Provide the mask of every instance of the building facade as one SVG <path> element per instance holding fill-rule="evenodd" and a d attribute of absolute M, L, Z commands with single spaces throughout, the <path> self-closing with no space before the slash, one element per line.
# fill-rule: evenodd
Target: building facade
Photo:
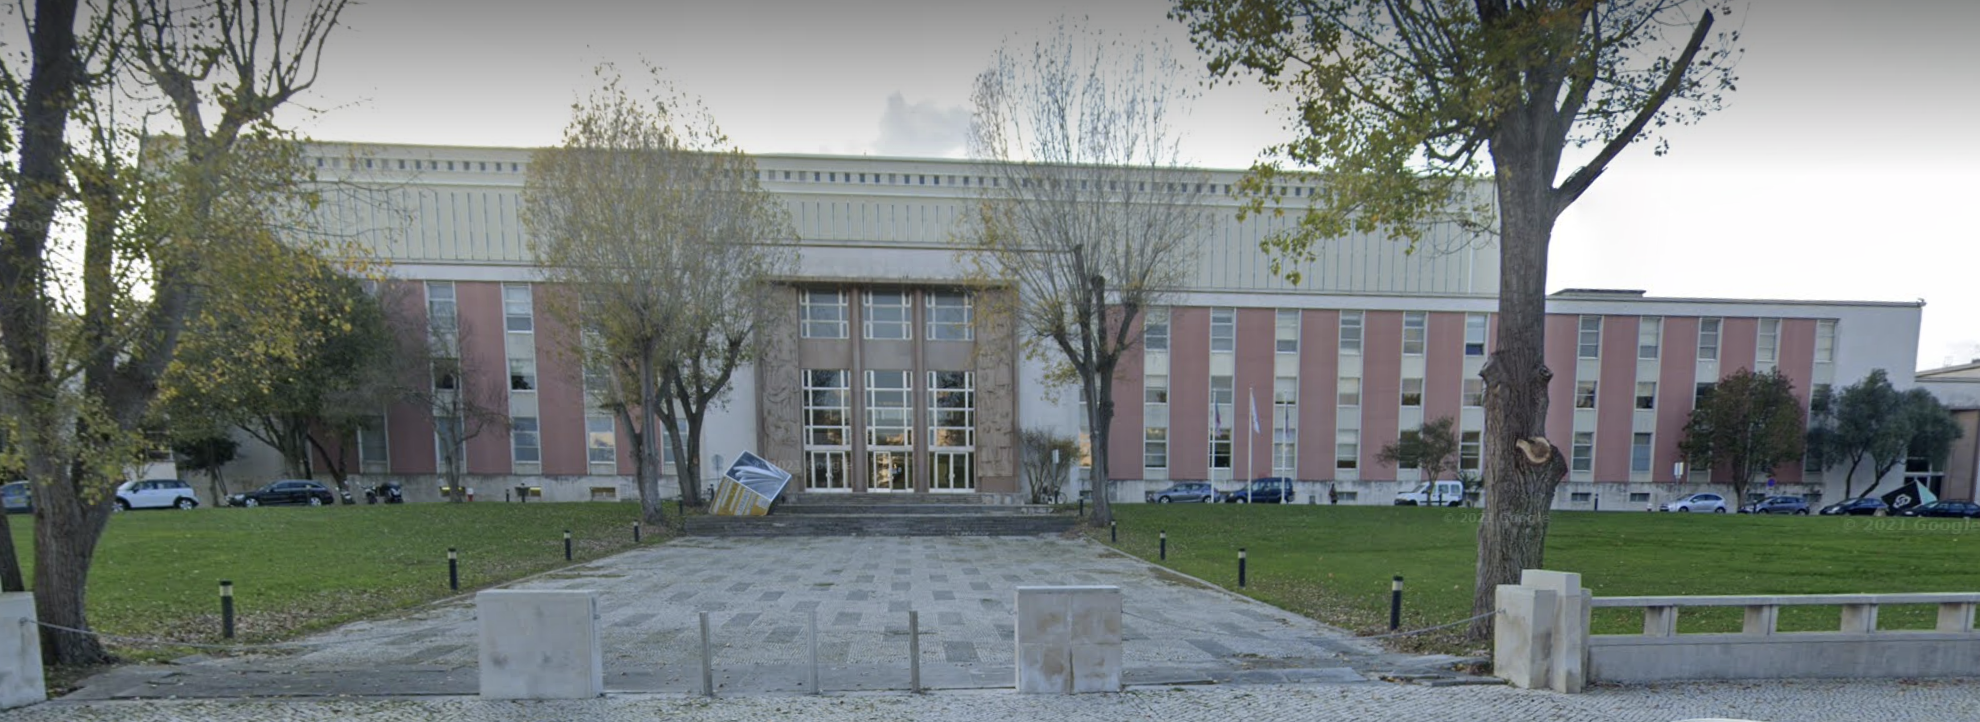
<path fill-rule="evenodd" d="M 1499 268 L 1492 241 L 1435 228 L 1413 250 L 1388 239 L 1358 235 L 1329 242 L 1298 269 L 1299 286 L 1274 273 L 1258 242 L 1288 220 L 1256 217 L 1240 222 L 1227 192 L 1239 174 L 1210 171 L 1206 217 L 1185 284 L 1141 320 L 1145 342 L 1116 376 L 1110 464 L 1116 498 L 1130 501 L 1174 481 L 1294 477 L 1302 503 L 1333 493 L 1343 503 L 1387 503 L 1422 475 L 1381 463 L 1380 450 L 1429 420 L 1451 417 L 1460 435 L 1460 470 L 1475 470 L 1482 455 L 1482 366 L 1494 346 Z M 778 288 L 779 308 L 756 364 L 737 376 L 726 406 L 711 413 L 703 451 L 709 484 L 740 451 L 753 450 L 794 473 L 798 493 L 974 494 L 1009 501 L 1024 494 L 1018 434 L 1029 428 L 1085 437 L 1077 390 L 1047 385 L 1048 369 L 1005 315 L 989 312 L 1009 290 L 970 284 L 951 234 L 988 179 L 962 161 L 789 155 L 758 157 L 759 181 L 790 209 L 798 270 Z M 572 352 L 576 335 L 551 318 L 518 213 L 530 152 L 519 149 L 319 145 L 319 174 L 335 179 L 320 220 L 389 265 L 404 313 L 459 334 L 458 368 L 411 370 L 460 392 L 476 388 L 507 423 L 486 425 L 454 451 L 438 441 L 466 421 L 422 403 L 397 403 L 366 428 L 353 454 L 367 477 L 404 481 L 415 499 L 435 494 L 451 450 L 486 499 L 526 486 L 559 499 L 632 499 L 626 429 L 596 404 Z M 1556 293 L 1549 300 L 1547 363 L 1554 373 L 1547 433 L 1571 460 L 1561 508 L 1638 508 L 1714 482 L 1713 471 L 1679 469 L 1678 438 L 1697 396 L 1737 368 L 1784 371 L 1804 404 L 1819 385 L 1847 384 L 1880 367 L 1900 386 L 1911 386 L 1920 304 L 1660 298 L 1633 291 L 1587 290 Z M 1776 469 L 1778 492 L 1836 497 L 1839 471 Z M 1312 189 L 1288 185 L 1275 190 L 1297 207 Z"/>

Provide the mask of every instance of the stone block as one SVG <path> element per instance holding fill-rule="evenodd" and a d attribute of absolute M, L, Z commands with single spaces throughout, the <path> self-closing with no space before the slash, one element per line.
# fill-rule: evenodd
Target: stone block
<path fill-rule="evenodd" d="M 1063 644 L 1035 643 L 1018 644 L 1016 679 L 1017 692 L 1024 694 L 1066 694 L 1072 691 L 1071 660 L 1070 648 Z"/>
<path fill-rule="evenodd" d="M 0 620 L 22 620 L 0 624 L 0 709 L 10 709 L 46 701 L 46 690 L 34 599 L 31 592 L 0 593 Z"/>
<path fill-rule="evenodd" d="M 1076 644 L 1071 647 L 1072 693 L 1116 693 L 1122 690 L 1122 662 L 1123 648 L 1119 643 L 1111 644 Z"/>
<path fill-rule="evenodd" d="M 1082 692 L 1118 692 L 1121 688 L 1122 634 L 1121 630 L 1122 598 L 1118 587 L 1094 586 L 1086 587 L 1019 587 L 1016 591 L 1017 623 L 1013 632 L 1017 649 L 1016 686 L 1020 693 L 1059 694 Z"/>
<path fill-rule="evenodd" d="M 1551 682 L 1551 660 L 1554 642 L 1552 628 L 1558 614 L 1556 594 L 1553 590 L 1532 588 L 1519 585 L 1499 585 L 1496 590 L 1497 606 L 1502 612 L 1494 626 L 1494 675 L 1507 680 L 1515 686 L 1529 689 L 1550 687 Z"/>
<path fill-rule="evenodd" d="M 1877 604 L 1843 604 L 1842 608 L 1841 621 L 1841 631 L 1848 633 L 1868 634 L 1877 631 L 1878 608 Z"/>
<path fill-rule="evenodd" d="M 1050 639 L 1065 639 L 1070 633 L 1071 594 L 1063 588 L 1045 587 L 1018 587 L 1016 591 L 1017 622 L 1016 627 L 1016 644 L 1034 643 Z"/>
<path fill-rule="evenodd" d="M 1974 630 L 1975 603 L 1969 603 L 1942 603 L 1939 607 L 1936 629 L 1942 632 L 1970 632 Z"/>
<path fill-rule="evenodd" d="M 1070 642 L 1075 645 L 1111 645 L 1118 646 L 1122 644 L 1122 596 L 1117 588 L 1081 590 L 1070 596 Z"/>
<path fill-rule="evenodd" d="M 476 594 L 480 644 L 479 656 L 480 696 L 493 699 L 571 699 L 594 698 L 603 694 L 602 648 L 598 631 L 597 592 L 589 590 L 490 590 Z"/>

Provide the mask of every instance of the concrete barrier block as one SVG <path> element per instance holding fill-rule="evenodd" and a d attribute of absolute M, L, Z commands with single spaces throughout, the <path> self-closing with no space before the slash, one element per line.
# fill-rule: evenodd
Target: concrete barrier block
<path fill-rule="evenodd" d="M 1512 585 L 1499 585 L 1496 590 L 1496 603 L 1502 612 L 1494 626 L 1494 675 L 1507 680 L 1515 686 L 1529 689 L 1550 687 L 1551 682 L 1551 660 L 1553 649 L 1553 628 L 1558 612 L 1555 591 Z"/>
<path fill-rule="evenodd" d="M 490 590 L 476 594 L 480 644 L 480 696 L 495 699 L 578 699 L 603 695 L 602 649 L 598 635 L 597 592 L 588 590 Z"/>
<path fill-rule="evenodd" d="M 1122 597 L 1118 588 L 1083 590 L 1072 595 L 1070 601 L 1070 643 L 1077 645 L 1108 645 L 1119 646 L 1122 642 Z"/>
<path fill-rule="evenodd" d="M 1034 643 L 1018 644 L 1016 679 L 1017 692 L 1025 694 L 1066 694 L 1072 692 L 1071 656 L 1069 647 L 1062 644 Z"/>
<path fill-rule="evenodd" d="M 35 605 L 32 592 L 0 593 L 0 619 L 18 619 L 22 621 L 0 625 L 0 709 L 10 709 L 46 701 L 46 688 Z"/>
<path fill-rule="evenodd" d="M 1122 645 L 1117 644 L 1075 644 L 1070 648 L 1072 673 L 1072 693 L 1116 693 L 1122 691 Z"/>
<path fill-rule="evenodd" d="M 1053 694 L 1096 692 L 1118 692 L 1121 688 L 1122 635 L 1121 631 L 1122 597 L 1118 587 L 1093 586 L 1089 587 L 1018 587 L 1017 592 L 1015 641 L 1017 649 L 1016 687 L 1020 693 Z"/>

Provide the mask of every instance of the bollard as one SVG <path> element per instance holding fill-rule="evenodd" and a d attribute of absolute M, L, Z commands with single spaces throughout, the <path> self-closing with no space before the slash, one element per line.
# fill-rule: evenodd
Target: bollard
<path fill-rule="evenodd" d="M 1159 559 L 1166 561 L 1166 530 L 1159 531 Z"/>
<path fill-rule="evenodd" d="M 1081 497 L 1078 501 L 1078 511 L 1077 516 L 1083 519 L 1084 515 L 1084 497 Z"/>
<path fill-rule="evenodd" d="M 1246 585 L 1246 568 L 1247 564 L 1245 548 L 1240 548 L 1238 558 L 1238 586 L 1243 589 Z"/>
<path fill-rule="evenodd" d="M 448 571 L 450 590 L 455 591 L 459 591 L 459 583 L 457 550 L 454 548 L 449 548 L 447 553 L 448 563 Z"/>
<path fill-rule="evenodd" d="M 810 611 L 809 618 L 810 625 L 808 642 L 809 662 L 809 675 L 810 693 L 815 694 L 823 694 L 819 681 L 818 658 L 818 615 L 816 609 Z"/>
<path fill-rule="evenodd" d="M 640 543 L 642 531 L 640 522 L 635 521 L 632 526 L 634 544 Z"/>
<path fill-rule="evenodd" d="M 704 696 L 713 698 L 714 690 L 712 670 L 712 647 L 710 637 L 709 613 L 703 610 L 699 615 L 701 638 L 702 689 Z"/>
<path fill-rule="evenodd" d="M 921 693 L 919 651 L 918 612 L 911 610 L 908 612 L 909 622 L 910 662 L 910 687 L 911 693 Z"/>
<path fill-rule="evenodd" d="M 221 580 L 219 589 L 221 606 L 223 638 L 232 639 L 235 634 L 235 614 L 233 592 L 233 583 L 229 580 Z"/>
<path fill-rule="evenodd" d="M 1402 604 L 1403 586 L 1404 578 L 1400 575 L 1393 576 L 1390 611 L 1389 630 L 1393 632 L 1399 630 Z"/>
<path fill-rule="evenodd" d="M 1118 542 L 1117 525 L 1117 521 L 1110 521 L 1110 542 Z"/>
<path fill-rule="evenodd" d="M 570 530 L 563 530 L 564 556 L 567 562 L 573 560 L 572 543 L 572 538 Z"/>

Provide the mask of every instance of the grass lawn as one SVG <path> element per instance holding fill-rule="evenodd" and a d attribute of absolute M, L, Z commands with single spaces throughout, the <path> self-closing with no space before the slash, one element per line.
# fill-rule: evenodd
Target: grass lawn
<path fill-rule="evenodd" d="M 91 627 L 102 633 L 195 642 L 221 642 L 218 580 L 232 580 L 235 589 L 237 642 L 272 641 L 448 597 L 446 549 L 459 549 L 462 593 L 563 566 L 563 530 L 573 532 L 575 559 L 582 561 L 629 548 L 639 506 L 625 503 L 423 504 L 136 511 L 114 515 L 98 548 L 86 594 Z M 28 578 L 32 585 L 32 518 L 16 514 L 8 519 Z M 117 654 L 143 659 L 175 652 L 112 642 Z M 663 534 L 649 527 L 642 536 L 647 543 L 659 541 Z"/>
<path fill-rule="evenodd" d="M 1980 523 L 1935 519 L 1799 517 L 1627 512 L 1554 512 L 1546 552 L 1547 569 L 1578 572 L 1596 596 L 1924 592 L 1980 591 Z M 1387 632 L 1390 580 L 1395 574 L 1406 577 L 1403 628 L 1413 630 L 1470 616 L 1478 510 L 1404 507 L 1277 505 L 1176 505 L 1118 505 L 1119 549 L 1155 562 L 1159 530 L 1168 531 L 1168 566 L 1235 591 L 1237 550 L 1247 548 L 1249 584 L 1241 593 L 1361 633 Z M 1679 632 L 1738 631 L 1741 609 L 1684 609 L 1679 620 Z M 1839 623 L 1839 607 L 1784 607 L 1779 623 L 1783 631 L 1833 630 Z M 1880 609 L 1880 629 L 1931 629 L 1936 619 L 1935 606 L 1893 606 Z M 1640 609 L 1595 610 L 1595 634 L 1641 632 Z M 1413 638 L 1405 647 L 1446 651 L 1471 649 L 1453 633 Z M 1106 543 L 1106 529 L 1088 532 Z"/>

